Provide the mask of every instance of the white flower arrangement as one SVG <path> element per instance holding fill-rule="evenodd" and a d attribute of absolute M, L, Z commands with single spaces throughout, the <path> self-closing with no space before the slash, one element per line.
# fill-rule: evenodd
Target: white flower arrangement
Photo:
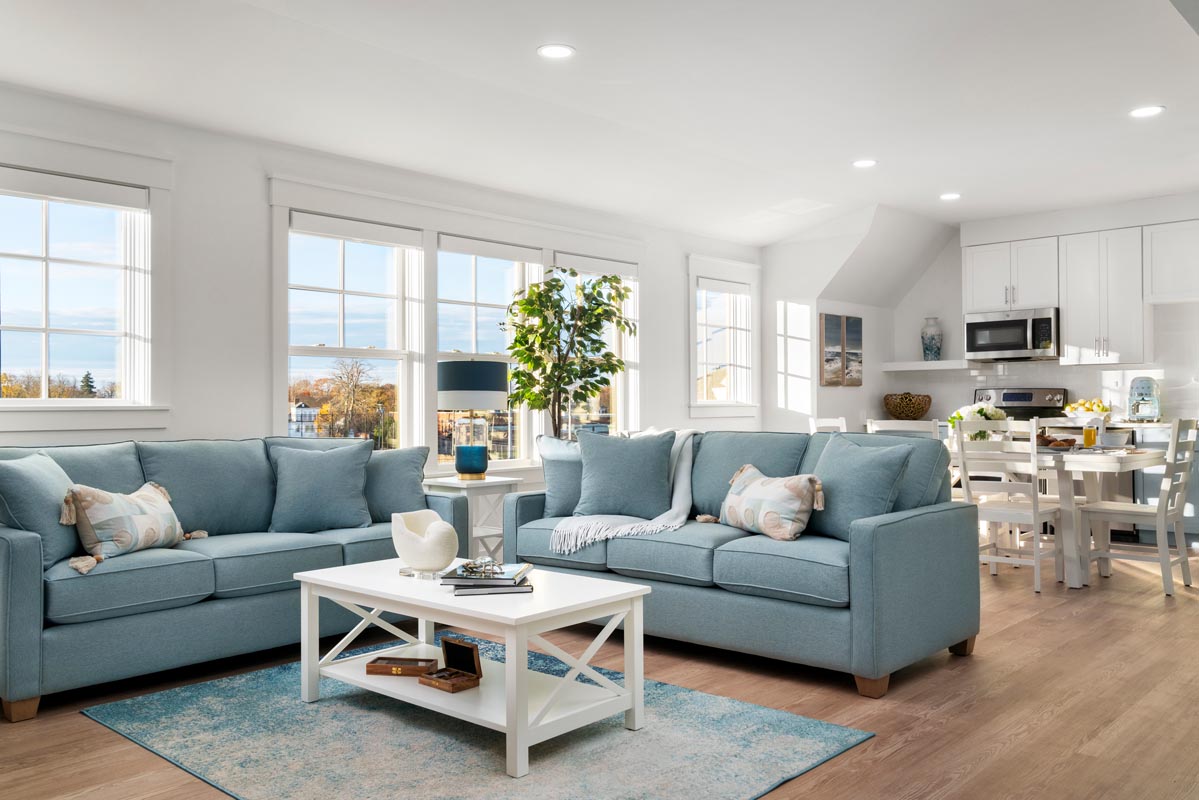
<path fill-rule="evenodd" d="M 947 418 L 951 427 L 956 428 L 956 423 L 961 420 L 979 418 L 986 420 L 1002 420 L 1007 418 L 1007 413 L 990 403 L 980 402 L 960 407 Z M 987 431 L 976 431 L 970 435 L 971 440 L 985 440 L 987 436 Z"/>

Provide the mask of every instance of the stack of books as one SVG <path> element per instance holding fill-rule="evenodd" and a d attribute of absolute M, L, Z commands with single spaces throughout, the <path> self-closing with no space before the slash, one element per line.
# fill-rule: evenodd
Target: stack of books
<path fill-rule="evenodd" d="M 528 575 L 532 568 L 530 563 L 496 565 L 497 569 L 485 574 L 472 573 L 461 567 L 443 576 L 441 584 L 454 587 L 454 596 L 467 596 L 491 594 L 527 593 L 533 591 L 533 586 L 528 580 Z"/>

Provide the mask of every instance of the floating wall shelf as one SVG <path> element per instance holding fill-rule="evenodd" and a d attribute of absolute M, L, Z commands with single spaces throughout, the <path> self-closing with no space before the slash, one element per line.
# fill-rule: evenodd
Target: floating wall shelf
<path fill-rule="evenodd" d="M 904 361 L 883 363 L 882 368 L 883 372 L 899 372 L 967 370 L 972 368 L 970 362 L 963 360 L 944 360 L 940 361 Z"/>

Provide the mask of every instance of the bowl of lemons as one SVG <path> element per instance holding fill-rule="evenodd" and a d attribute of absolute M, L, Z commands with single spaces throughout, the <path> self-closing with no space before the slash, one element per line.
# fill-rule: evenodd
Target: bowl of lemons
<path fill-rule="evenodd" d="M 1065 415 L 1072 418 L 1097 419 L 1110 420 L 1111 408 L 1098 398 L 1088 400 L 1081 400 L 1067 405 L 1064 409 Z"/>

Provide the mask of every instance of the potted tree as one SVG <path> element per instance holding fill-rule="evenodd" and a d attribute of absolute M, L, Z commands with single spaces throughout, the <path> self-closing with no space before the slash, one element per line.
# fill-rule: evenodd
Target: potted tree
<path fill-rule="evenodd" d="M 609 347 L 606 334 L 610 329 L 636 335 L 636 324 L 625 316 L 623 306 L 632 291 L 619 276 L 613 274 L 583 280 L 575 270 L 548 267 L 544 280 L 518 292 L 508 309 L 505 327 L 513 333 L 508 349 L 515 362 L 511 370 L 512 388 L 509 399 L 514 404 L 523 404 L 531 409 L 547 411 L 553 436 L 561 439 L 564 412 L 571 402 L 583 402 L 599 394 L 610 382 L 610 378 L 624 370 L 625 364 Z"/>

